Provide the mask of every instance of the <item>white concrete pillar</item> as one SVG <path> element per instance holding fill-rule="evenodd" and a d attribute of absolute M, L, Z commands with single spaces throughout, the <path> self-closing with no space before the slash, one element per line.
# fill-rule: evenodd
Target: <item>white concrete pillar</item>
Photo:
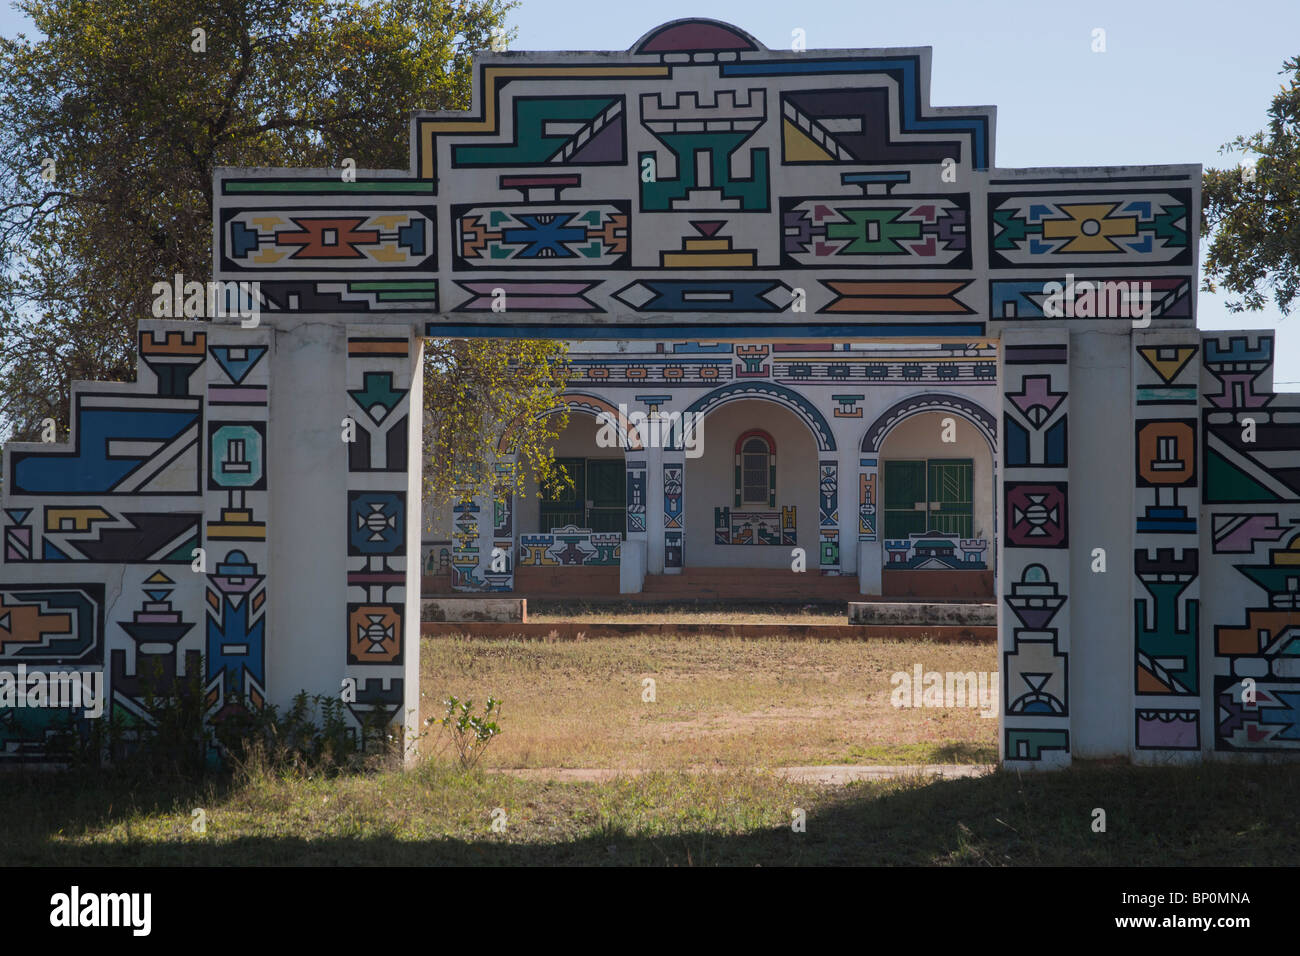
<path fill-rule="evenodd" d="M 1121 671 L 1133 693 L 1133 718 L 1126 721 L 1133 759 L 1142 763 L 1192 762 L 1198 760 L 1211 735 L 1202 726 L 1204 719 L 1202 700 L 1210 679 L 1202 670 L 1200 624 L 1200 511 L 1199 330 L 1135 331 L 1125 356 L 1131 365 L 1133 434 L 1134 487 L 1132 547 L 1117 564 L 1131 575 L 1133 631 Z"/>
<path fill-rule="evenodd" d="M 274 588 L 269 600 L 267 653 L 268 691 L 272 703 L 286 707 L 298 691 L 339 697 L 346 672 L 346 629 L 348 596 L 347 499 L 351 445 L 343 421 L 346 416 L 360 428 L 358 408 L 349 397 L 345 382 L 347 347 L 345 328 L 336 321 L 280 318 L 274 330 L 269 374 L 273 406 L 268 422 L 268 470 L 274 533 L 270 537 L 270 580 Z"/>
<path fill-rule="evenodd" d="M 1069 622 L 1071 520 L 1068 488 L 1069 334 L 1063 330 L 1029 329 L 1003 332 L 999 364 L 1004 426 L 998 448 L 1000 459 L 998 499 L 1002 504 L 1002 530 L 998 537 L 998 629 L 1003 688 L 1000 757 L 1006 767 L 1028 769 L 1061 767 L 1070 763 Z"/>
<path fill-rule="evenodd" d="M 1070 604 L 1061 612 L 1070 616 L 1069 676 L 1073 687 L 1070 704 L 1071 753 L 1083 759 L 1127 755 L 1134 727 L 1131 709 L 1133 616 L 1131 567 L 1133 540 L 1132 430 L 1127 424 L 1132 415 L 1130 328 L 1125 322 L 1113 331 L 1078 332 L 1071 336 L 1069 403 L 1075 411 L 1070 420 L 1069 452 L 1071 545 Z M 1102 688 L 1100 693 L 1084 693 L 1084 688 Z"/>
<path fill-rule="evenodd" d="M 419 558 L 422 470 L 422 341 L 409 326 L 349 326 L 346 333 L 346 393 L 334 402 L 355 425 L 354 440 L 345 444 L 346 480 L 346 605 L 340 618 L 345 622 L 346 652 L 340 659 L 335 686 L 347 679 L 344 702 L 363 734 L 381 733 L 392 722 L 403 726 L 410 756 L 414 756 L 413 739 L 419 728 L 420 563 Z"/>

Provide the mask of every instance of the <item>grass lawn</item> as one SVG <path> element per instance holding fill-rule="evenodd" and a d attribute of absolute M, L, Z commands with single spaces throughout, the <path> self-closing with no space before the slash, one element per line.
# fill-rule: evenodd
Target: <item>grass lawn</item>
<path fill-rule="evenodd" d="M 482 765 L 497 768 L 574 767 L 664 770 L 706 767 L 751 768 L 829 764 L 993 763 L 996 759 L 997 718 L 981 718 L 978 708 L 896 708 L 891 705 L 891 675 L 922 663 L 924 670 L 993 671 L 997 669 L 995 646 L 907 641 L 800 641 L 643 637 L 547 642 L 433 638 L 422 641 L 422 714 L 438 715 L 440 702 L 449 694 L 481 704 L 489 695 L 504 700 L 500 734 L 488 750 Z M 642 701 L 645 678 L 654 679 L 655 703 Z"/>
<path fill-rule="evenodd" d="M 602 783 L 555 784 L 460 770 L 432 761 L 416 769 L 330 779 L 255 774 L 242 782 L 199 788 L 149 781 L 47 774 L 0 776 L 0 865 L 342 865 L 439 863 L 653 865 L 903 864 L 976 865 L 1230 865 L 1295 864 L 1300 858 L 1300 829 L 1293 798 L 1300 789 L 1300 765 L 1212 765 L 1182 768 L 1143 768 L 1082 764 L 1064 772 L 1023 775 L 1000 772 L 978 778 L 928 783 L 904 780 L 831 787 L 792 784 L 768 774 L 654 774 Z M 792 833 L 789 820 L 795 807 L 806 812 L 806 833 Z M 206 810 L 207 834 L 191 832 L 192 809 Z M 1092 832 L 1093 809 L 1107 811 L 1106 833 Z M 491 831 L 493 809 L 505 810 L 505 832 Z"/>
<path fill-rule="evenodd" d="M 552 864 L 645 865 L 915 864 L 928 865 L 1251 865 L 1300 863 L 1300 818 L 1293 805 L 1300 788 L 1300 764 L 1215 763 L 1202 766 L 1146 768 L 1081 761 L 1066 772 L 1023 775 L 1002 771 L 952 781 L 912 775 L 833 786 L 785 778 L 766 768 L 833 763 L 988 761 L 995 759 L 996 720 L 981 719 L 975 709 L 894 709 L 889 675 L 919 662 L 927 670 L 993 670 L 993 647 L 932 643 L 708 640 L 642 637 L 562 643 L 430 639 L 423 644 L 423 689 L 431 705 L 445 695 L 503 698 L 502 733 L 490 746 L 480 768 L 462 771 L 426 737 L 427 754 L 415 766 L 336 776 L 254 769 L 197 783 L 126 771 L 0 774 L 0 865 L 181 865 Z M 518 768 L 612 768 L 645 772 L 596 781 L 568 782 L 491 771 Z M 656 702 L 641 701 L 643 677 L 656 679 Z M 1094 809 L 1106 811 L 1106 832 L 1093 832 Z M 205 811 L 206 833 L 192 831 L 195 809 Z M 796 809 L 806 816 L 806 832 L 791 831 Z"/>

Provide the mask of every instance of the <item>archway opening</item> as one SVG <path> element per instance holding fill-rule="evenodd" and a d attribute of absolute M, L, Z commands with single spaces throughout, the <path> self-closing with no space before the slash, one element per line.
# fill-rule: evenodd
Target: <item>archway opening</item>
<path fill-rule="evenodd" d="M 807 567 L 816 573 L 818 549 L 818 448 L 808 428 L 789 410 L 770 402 L 750 399 L 730 402 L 714 408 L 704 416 L 700 457 L 685 459 L 686 513 L 685 568 L 758 568 L 790 571 L 795 549 L 802 549 Z"/>
<path fill-rule="evenodd" d="M 969 419 L 941 410 L 914 413 L 890 428 L 879 448 L 877 475 L 879 508 L 877 518 L 881 568 L 881 594 L 886 597 L 992 600 L 994 593 L 993 567 L 995 514 L 994 455 L 988 440 Z"/>

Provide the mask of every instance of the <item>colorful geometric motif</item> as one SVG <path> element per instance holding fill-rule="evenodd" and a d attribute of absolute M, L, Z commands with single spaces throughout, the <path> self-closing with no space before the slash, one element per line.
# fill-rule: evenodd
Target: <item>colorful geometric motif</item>
<path fill-rule="evenodd" d="M 642 279 L 626 285 L 612 294 L 616 299 L 638 312 L 689 312 L 722 313 L 729 312 L 770 313 L 781 312 L 788 309 L 793 299 L 792 287 L 779 280 L 700 279 L 696 280 Z"/>
<path fill-rule="evenodd" d="M 676 463 L 664 463 L 663 468 L 663 495 L 664 505 L 663 512 L 665 568 L 682 568 L 683 552 L 684 512 L 683 498 L 684 465 Z"/>
<path fill-rule="evenodd" d="M 1135 682 L 1135 693 L 1199 695 L 1198 641 L 1199 600 L 1183 595 L 1198 576 L 1198 553 L 1194 548 L 1178 552 L 1173 549 L 1156 549 L 1153 554 L 1140 547 L 1134 554 L 1134 572 L 1149 597 L 1135 599 L 1135 632 L 1137 671 Z"/>
<path fill-rule="evenodd" d="M 1145 320 L 1148 313 L 1151 319 L 1190 320 L 1193 280 L 1185 276 L 1167 277 L 1126 275 L 1085 278 L 1077 280 L 1070 276 L 1030 279 L 994 279 L 989 282 L 990 294 L 989 317 L 994 320 L 1045 319 L 1050 321 L 1114 319 L 1126 322 Z M 1053 281 L 1062 286 L 1061 299 L 1049 306 L 1055 287 L 1048 288 Z M 1046 310 L 1055 308 L 1055 314 L 1049 315 Z"/>
<path fill-rule="evenodd" d="M 819 562 L 822 573 L 838 573 L 840 561 L 838 485 L 838 462 L 824 460 L 819 463 Z"/>
<path fill-rule="evenodd" d="M 103 663 L 104 658 L 104 609 L 105 588 L 102 583 L 48 585 L 26 584 L 0 584 L 0 662 L 13 663 L 74 665 Z"/>
<path fill-rule="evenodd" d="M 1166 192 L 1131 192 L 1124 194 L 1106 190 L 1057 193 L 1008 194 L 990 191 L 988 202 L 990 233 L 989 261 L 992 269 L 1022 266 L 1058 268 L 1062 265 L 1182 265 L 1190 262 L 1192 251 L 1188 239 L 1191 190 L 1173 189 Z"/>
<path fill-rule="evenodd" d="M 1143 750 L 1199 751 L 1201 747 L 1200 737 L 1199 710 L 1166 710 L 1138 708 L 1135 713 L 1136 722 L 1135 733 L 1135 748 Z"/>
<path fill-rule="evenodd" d="M 729 507 L 718 507 L 714 509 L 715 517 L 714 527 L 715 531 L 714 543 L 718 545 L 797 545 L 797 522 L 795 506 L 782 506 L 779 511 L 734 511 Z"/>
<path fill-rule="evenodd" d="M 574 97 L 513 97 L 512 106 L 514 139 L 509 143 L 453 146 L 452 165 L 456 168 L 487 167 L 491 168 L 560 165 L 596 166 L 625 164 L 626 159 L 625 100 L 622 96 Z"/>
<path fill-rule="evenodd" d="M 398 492 L 374 492 L 350 491 L 348 495 L 349 521 L 348 555 L 390 555 L 405 554 L 405 495 Z"/>
<path fill-rule="evenodd" d="M 874 280 L 830 279 L 820 281 L 835 297 L 818 311 L 824 313 L 872 314 L 883 315 L 969 315 L 977 311 L 958 299 L 958 294 L 971 285 L 971 280 Z"/>
<path fill-rule="evenodd" d="M 911 533 L 907 539 L 885 539 L 886 568 L 910 570 L 987 570 L 985 555 L 990 547 L 987 539 L 964 539 L 957 535 L 946 534 L 936 531 L 929 531 L 922 533 Z"/>
<path fill-rule="evenodd" d="M 823 266 L 831 259 L 866 268 L 933 267 L 969 268 L 970 252 L 967 231 L 969 219 L 969 197 L 962 195 L 953 197 L 908 197 L 908 201 L 833 198 L 783 198 L 781 217 L 783 264 L 796 267 Z"/>
<path fill-rule="evenodd" d="M 876 534 L 876 511 L 877 459 L 860 459 L 860 467 L 865 470 L 860 472 L 859 491 L 859 541 L 874 541 Z"/>
<path fill-rule="evenodd" d="M 630 459 L 627 463 L 626 483 L 626 496 L 627 530 L 629 534 L 646 531 L 646 462 L 642 460 L 636 461 Z"/>
<path fill-rule="evenodd" d="M 113 393 L 98 394 L 79 391 L 75 394 L 73 448 L 69 451 L 11 451 L 3 457 L 10 473 L 5 492 L 9 495 L 191 495 L 198 495 L 200 398 L 150 398 L 148 405 Z"/>
<path fill-rule="evenodd" d="M 640 97 L 641 123 L 666 148 L 666 152 L 640 152 L 637 158 L 640 169 L 648 159 L 656 170 L 654 177 L 639 180 L 642 212 L 681 210 L 696 212 L 731 211 L 767 211 L 770 207 L 769 150 L 745 145 L 767 120 L 766 92 L 763 88 L 684 91 L 645 94 Z"/>
<path fill-rule="evenodd" d="M 590 529 L 567 525 L 555 528 L 551 532 L 536 534 L 520 535 L 519 566 L 617 566 L 620 562 L 622 535 L 608 532 L 595 532 Z"/>
<path fill-rule="evenodd" d="M 311 208 L 223 209 L 221 220 L 222 245 L 219 268 L 228 271 L 272 271 L 279 273 L 347 267 L 348 272 L 418 270 L 437 268 L 434 252 L 436 211 L 431 207 L 405 209 Z"/>
<path fill-rule="evenodd" d="M 487 206 L 458 205 L 451 208 L 457 243 L 455 258 L 457 268 L 624 268 L 630 261 L 630 204 L 625 201 L 611 203 L 578 205 L 522 204 Z"/>
<path fill-rule="evenodd" d="M 1007 542 L 1015 547 L 1060 549 L 1068 547 L 1068 511 L 1065 482 L 1020 482 L 1004 481 Z"/>

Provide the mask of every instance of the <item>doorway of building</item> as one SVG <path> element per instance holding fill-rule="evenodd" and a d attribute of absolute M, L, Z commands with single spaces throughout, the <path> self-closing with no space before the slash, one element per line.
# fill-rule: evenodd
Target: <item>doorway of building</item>
<path fill-rule="evenodd" d="M 626 470 L 623 458 L 586 458 L 574 457 L 555 459 L 573 480 L 573 487 L 542 492 L 540 504 L 540 531 L 544 533 L 566 526 L 590 529 L 595 532 L 626 534 Z"/>
<path fill-rule="evenodd" d="M 930 531 L 967 538 L 973 538 L 973 459 L 897 459 L 884 461 L 884 538 L 889 539 L 907 539 L 912 533 L 923 534 Z"/>

